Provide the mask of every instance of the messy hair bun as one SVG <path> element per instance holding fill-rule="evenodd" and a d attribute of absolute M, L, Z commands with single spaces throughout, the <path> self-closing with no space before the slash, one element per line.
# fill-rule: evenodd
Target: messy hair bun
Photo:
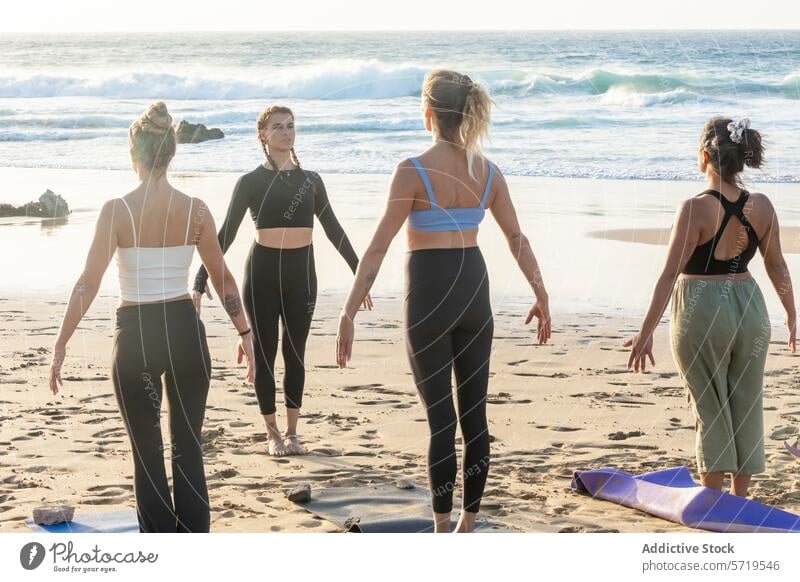
<path fill-rule="evenodd" d="M 141 117 L 133 122 L 129 129 L 130 148 L 132 159 L 152 171 L 165 170 L 176 151 L 177 138 L 172 124 L 173 120 L 164 102 L 159 101 L 151 104 Z"/>
<path fill-rule="evenodd" d="M 739 174 L 743 171 L 745 166 L 753 168 L 760 168 L 764 162 L 764 150 L 761 134 L 757 131 L 749 127 L 749 122 L 741 127 L 735 141 L 729 124 L 737 125 L 732 119 L 724 117 L 713 117 L 705 123 L 700 140 L 701 148 L 709 154 L 709 162 L 719 176 L 728 183 L 741 185 Z"/>

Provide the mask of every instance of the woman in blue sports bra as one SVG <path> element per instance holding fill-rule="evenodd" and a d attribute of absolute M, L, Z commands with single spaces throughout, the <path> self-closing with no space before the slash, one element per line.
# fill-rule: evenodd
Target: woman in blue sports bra
<path fill-rule="evenodd" d="M 390 243 L 408 217 L 404 316 L 407 350 L 413 376 L 426 410 L 431 435 L 428 453 L 428 468 L 436 532 L 449 532 L 453 493 L 457 471 L 455 436 L 459 424 L 463 435 L 463 508 L 455 531 L 473 531 L 489 468 L 489 440 L 486 407 L 493 322 L 486 265 L 477 243 L 478 226 L 488 207 L 506 236 L 511 251 L 537 297 L 526 318 L 526 324 L 537 316 L 539 343 L 548 341 L 551 331 L 548 298 L 531 244 L 521 231 L 506 183 L 500 171 L 481 155 L 480 144 L 489 127 L 491 99 L 485 89 L 465 75 L 446 70 L 435 70 L 427 75 L 421 91 L 425 128 L 432 133 L 434 144 L 421 155 L 399 163 L 393 175 L 386 210 L 357 269 L 355 280 L 341 314 L 337 342 L 337 364 L 343 368 L 351 357 L 354 334 L 353 318 L 375 279 Z M 455 371 L 459 416 L 454 407 L 451 384 L 451 371 Z"/>

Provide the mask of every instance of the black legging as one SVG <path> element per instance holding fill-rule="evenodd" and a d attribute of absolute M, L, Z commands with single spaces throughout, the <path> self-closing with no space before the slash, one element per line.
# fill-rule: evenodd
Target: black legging
<path fill-rule="evenodd" d="M 489 363 L 493 332 L 493 319 L 489 294 L 489 284 L 484 259 L 478 247 L 453 249 L 427 249 L 408 252 L 406 264 L 406 292 L 404 300 L 404 313 L 408 353 L 415 382 L 425 406 L 431 435 L 428 452 L 429 479 L 434 513 L 451 512 L 457 467 L 455 437 L 457 421 L 452 395 L 451 372 L 454 368 L 457 385 L 458 419 L 463 436 L 464 450 L 462 465 L 464 492 L 464 511 L 478 512 L 489 468 L 489 436 L 486 415 Z"/>
<path fill-rule="evenodd" d="M 202 427 L 210 381 L 211 365 L 204 325 L 197 316 L 192 300 L 186 299 L 117 308 L 113 350 L 112 377 L 117 400 L 131 442 L 135 473 L 135 492 L 140 532 L 209 532 L 210 515 L 202 452 Z M 170 494 L 164 463 L 164 448 L 160 424 L 162 396 L 161 374 L 165 375 L 169 413 L 174 502 Z"/>
<path fill-rule="evenodd" d="M 283 383 L 286 408 L 301 408 L 305 378 L 304 355 L 316 302 L 317 284 L 314 260 L 313 245 L 291 249 L 273 248 L 254 243 L 246 262 L 245 269 L 243 299 L 254 333 L 255 369 L 255 390 L 262 415 L 272 414 L 276 412 L 275 397 L 276 387 L 274 367 L 278 343 L 278 319 L 282 320 L 282 339 L 281 346 L 285 369 Z"/>

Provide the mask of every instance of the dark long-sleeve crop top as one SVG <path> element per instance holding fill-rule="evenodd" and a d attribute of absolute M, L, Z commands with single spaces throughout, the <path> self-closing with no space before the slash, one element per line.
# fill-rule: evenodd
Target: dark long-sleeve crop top
<path fill-rule="evenodd" d="M 235 186 L 225 220 L 218 233 L 218 240 L 224 254 L 234 240 L 243 217 L 248 209 L 257 229 L 281 227 L 313 227 L 314 215 L 318 218 L 327 236 L 355 274 L 358 264 L 358 257 L 331 207 L 323 181 L 317 173 L 297 168 L 279 173 L 260 164 L 256 169 L 240 177 Z M 208 275 L 206 268 L 202 265 L 195 276 L 194 290 L 202 293 L 206 286 Z"/>

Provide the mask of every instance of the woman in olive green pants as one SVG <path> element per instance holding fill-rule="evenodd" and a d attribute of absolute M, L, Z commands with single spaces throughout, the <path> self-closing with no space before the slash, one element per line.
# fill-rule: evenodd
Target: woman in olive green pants
<path fill-rule="evenodd" d="M 778 220 L 773 207 L 766 195 L 746 192 L 739 179 L 745 165 L 756 168 L 762 164 L 763 150 L 760 134 L 749 127 L 749 121 L 714 117 L 706 123 L 701 134 L 698 161 L 699 170 L 706 176 L 708 190 L 680 203 L 672 230 L 666 263 L 656 285 L 641 331 L 624 345 L 632 347 L 628 367 L 644 371 L 647 358 L 653 364 L 652 335 L 671 297 L 671 349 L 695 416 L 697 468 L 703 485 L 721 490 L 726 472 L 732 475 L 731 493 L 746 497 L 751 475 L 765 471 L 762 393 L 765 362 L 772 329 L 761 290 L 746 265 L 760 249 L 768 275 L 785 308 L 790 350 L 796 350 L 796 319 L 791 278 L 780 248 Z"/>

